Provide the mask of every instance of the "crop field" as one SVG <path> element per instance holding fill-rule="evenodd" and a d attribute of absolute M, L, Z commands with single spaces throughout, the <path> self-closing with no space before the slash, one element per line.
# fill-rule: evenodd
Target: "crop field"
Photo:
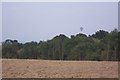
<path fill-rule="evenodd" d="M 2 59 L 2 77 L 5 78 L 118 78 L 118 62 L 110 61 L 67 61 L 51 60 L 41 60 L 25 59 Z"/>

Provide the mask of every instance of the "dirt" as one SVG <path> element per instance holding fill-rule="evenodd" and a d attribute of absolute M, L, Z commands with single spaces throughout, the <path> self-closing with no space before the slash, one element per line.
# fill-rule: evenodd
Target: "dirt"
<path fill-rule="evenodd" d="M 5 78 L 118 78 L 118 62 L 104 61 L 65 61 L 49 60 L 31 60 L 27 59 L 29 60 L 23 59 L 3 59 L 2 62 L 2 77 Z"/>

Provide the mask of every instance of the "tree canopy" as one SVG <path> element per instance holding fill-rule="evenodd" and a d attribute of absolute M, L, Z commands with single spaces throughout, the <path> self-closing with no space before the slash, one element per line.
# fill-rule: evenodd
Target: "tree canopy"
<path fill-rule="evenodd" d="M 85 34 L 80 33 L 75 35 L 71 35 L 71 37 L 70 38 L 66 36 L 63 34 L 58 35 L 53 38 L 53 39 L 45 41 L 36 42 L 32 41 L 33 42 L 27 42 L 23 44 L 24 43 L 19 43 L 18 40 L 14 40 L 8 39 L 6 41 L 2 42 L 2 58 L 7 58 L 14 59 L 12 58 L 21 59 L 38 59 L 55 60 L 120 60 L 120 54 L 119 52 L 120 48 L 119 43 L 120 45 L 120 31 L 119 33 L 117 29 L 113 30 L 114 31 L 109 32 L 102 30 L 97 31 L 96 33 L 88 36 Z"/>

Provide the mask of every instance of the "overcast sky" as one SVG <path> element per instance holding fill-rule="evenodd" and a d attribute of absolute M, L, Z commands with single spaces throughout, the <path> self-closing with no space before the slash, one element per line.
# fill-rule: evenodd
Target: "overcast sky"
<path fill-rule="evenodd" d="M 2 3 L 0 1 L 0 43 L 2 40 Z M 1 46 L 1 42 L 0 44 Z"/>
<path fill-rule="evenodd" d="M 86 35 L 92 34 L 99 30 L 103 30 L 110 31 L 118 27 L 118 3 L 107 3 L 93 2 L 89 3 L 85 2 L 62 2 L 30 2 L 16 2 L 18 3 L 12 2 L 6 2 L 2 3 L 2 26 L 3 30 L 2 37 L 3 40 L 10 39 L 16 39 L 20 42 L 36 41 L 52 39 L 55 36 L 61 34 L 65 34 L 66 36 L 75 35 L 79 33 L 80 31 L 80 27 L 83 27 L 83 33 L 88 34 Z"/>

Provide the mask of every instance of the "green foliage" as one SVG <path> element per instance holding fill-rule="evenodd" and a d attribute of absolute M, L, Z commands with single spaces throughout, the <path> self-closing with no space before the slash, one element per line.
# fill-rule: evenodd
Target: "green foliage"
<path fill-rule="evenodd" d="M 102 39 L 106 37 L 108 34 L 109 33 L 103 30 L 100 30 L 98 31 L 94 34 L 91 36 L 98 39 Z"/>
<path fill-rule="evenodd" d="M 116 29 L 110 32 L 110 33 L 106 31 L 102 30 L 97 31 L 95 34 L 87 36 L 87 35 L 81 33 L 76 35 L 71 35 L 70 39 L 63 34 L 59 34 L 61 35 L 56 36 L 52 39 L 47 41 L 40 41 L 39 43 L 35 42 L 28 42 L 24 44 L 20 43 L 16 40 L 11 40 L 9 39 L 3 42 L 2 45 L 2 58 L 10 58 L 27 59 L 41 59 L 58 60 L 117 60 L 119 59 L 120 61 L 120 52 L 119 54 L 120 46 L 117 44 L 120 44 L 120 32 L 116 31 L 118 30 Z"/>

